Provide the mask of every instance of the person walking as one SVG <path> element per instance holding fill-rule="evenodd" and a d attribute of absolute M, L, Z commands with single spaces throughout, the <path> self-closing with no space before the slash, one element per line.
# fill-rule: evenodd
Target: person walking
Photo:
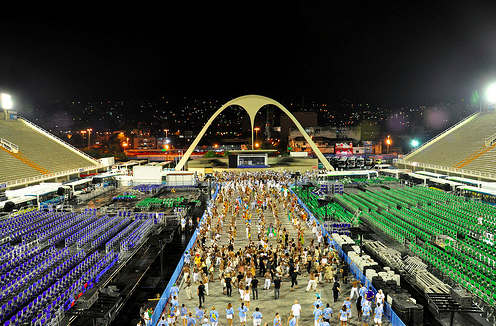
<path fill-rule="evenodd" d="M 180 314 L 182 321 L 183 326 L 186 326 L 187 324 L 188 312 L 189 312 L 185 304 L 182 304 L 182 306 L 180 310 Z"/>
<path fill-rule="evenodd" d="M 375 326 L 379 326 L 383 323 L 382 322 L 383 309 L 381 304 L 378 304 L 374 311 L 374 320 Z"/>
<path fill-rule="evenodd" d="M 202 307 L 202 303 L 206 302 L 205 301 L 205 286 L 203 285 L 203 281 L 200 281 L 200 285 L 198 287 L 197 291 L 197 295 L 199 299 L 199 308 L 201 309 Z"/>
<path fill-rule="evenodd" d="M 251 307 L 250 306 L 250 289 L 249 285 L 246 285 L 245 289 L 243 293 L 243 299 L 247 308 Z"/>
<path fill-rule="evenodd" d="M 341 326 L 347 326 L 349 312 L 348 311 L 346 305 L 343 305 L 340 311 L 339 320 L 340 318 Z"/>
<path fill-rule="evenodd" d="M 334 302 L 336 302 L 338 301 L 339 293 L 341 293 L 340 286 L 339 282 L 335 278 L 332 289 L 333 293 Z"/>
<path fill-rule="evenodd" d="M 384 302 L 385 296 L 382 290 L 383 289 L 379 289 L 378 293 L 376 295 L 375 299 L 375 303 L 376 305 L 380 305 L 382 306 Z"/>
<path fill-rule="evenodd" d="M 226 317 L 228 322 L 228 326 L 232 326 L 233 324 L 233 318 L 235 317 L 234 312 L 234 310 L 231 304 L 232 303 L 228 303 L 226 310 Z"/>
<path fill-rule="evenodd" d="M 298 302 L 298 300 L 295 300 L 293 305 L 292 306 L 291 311 L 292 315 L 296 320 L 297 325 L 299 321 L 302 309 L 301 305 Z"/>
<path fill-rule="evenodd" d="M 370 306 L 366 304 L 362 308 L 362 320 L 363 326 L 369 326 L 370 318 L 372 309 L 371 306 Z"/>
<path fill-rule="evenodd" d="M 360 321 L 362 318 L 362 297 L 360 296 L 359 295 L 356 301 L 357 317 L 357 321 Z"/>
<path fill-rule="evenodd" d="M 249 309 L 244 305 L 244 302 L 241 302 L 241 306 L 238 309 L 238 314 L 240 321 L 240 326 L 245 326 L 246 320 L 246 314 Z"/>
<path fill-rule="evenodd" d="M 282 326 L 282 323 L 281 318 L 279 314 L 280 313 L 275 313 L 275 317 L 273 321 L 273 326 Z"/>
<path fill-rule="evenodd" d="M 268 271 L 266 271 L 264 276 L 265 280 L 264 285 L 264 290 L 268 290 L 270 287 L 272 279 L 271 273 Z"/>
<path fill-rule="evenodd" d="M 196 321 L 193 317 L 191 312 L 189 312 L 189 313 L 186 320 L 186 326 L 192 326 L 196 325 Z"/>
<path fill-rule="evenodd" d="M 317 283 L 316 277 L 314 272 L 313 274 L 313 272 L 309 274 L 309 279 L 308 284 L 306 288 L 306 292 L 307 292 L 311 289 L 313 289 L 314 293 L 316 291 Z"/>
<path fill-rule="evenodd" d="M 282 282 L 282 280 L 278 277 L 276 275 L 273 281 L 274 285 L 274 299 L 278 299 L 280 295 L 280 289 Z"/>
<path fill-rule="evenodd" d="M 184 288 L 187 296 L 188 298 L 188 300 L 192 300 L 192 296 L 191 287 L 192 283 L 190 275 L 187 275 Z"/>
<path fill-rule="evenodd" d="M 298 325 L 298 321 L 292 314 L 292 312 L 288 318 L 288 326 L 296 326 Z"/>
<path fill-rule="evenodd" d="M 291 285 L 290 290 L 293 291 L 293 288 L 298 289 L 298 285 L 297 278 L 298 275 L 302 275 L 296 270 L 294 270 L 290 273 L 291 281 Z"/>
<path fill-rule="evenodd" d="M 350 294 L 350 299 L 353 299 L 355 292 L 358 297 L 359 295 L 358 289 L 358 285 L 360 282 L 356 279 L 354 279 L 350 282 L 352 286 Z"/>
<path fill-rule="evenodd" d="M 257 308 L 256 306 L 255 311 L 252 315 L 253 323 L 254 326 L 260 326 L 262 321 L 263 316 L 261 312 L 260 313 L 258 306 Z"/>
<path fill-rule="evenodd" d="M 210 312 L 210 318 L 211 326 L 217 326 L 218 324 L 219 317 L 219 313 L 216 311 L 215 306 L 212 306 L 212 308 Z"/>
<path fill-rule="evenodd" d="M 254 300 L 258 300 L 258 282 L 259 282 L 255 275 L 254 275 L 251 281 L 251 286 L 253 298 Z"/>
<path fill-rule="evenodd" d="M 231 274 L 229 273 L 227 273 L 225 278 L 226 290 L 227 296 L 230 297 L 232 296 L 232 281 Z"/>
<path fill-rule="evenodd" d="M 343 305 L 346 305 L 348 313 L 348 317 L 351 318 L 352 316 L 352 310 L 351 312 L 352 304 L 350 298 L 351 297 L 347 297 L 347 298 L 343 303 Z"/>
<path fill-rule="evenodd" d="M 314 326 L 319 326 L 320 322 L 320 321 L 322 317 L 323 312 L 320 305 L 318 304 L 317 304 L 313 312 L 314 318 Z"/>
<path fill-rule="evenodd" d="M 333 315 L 333 311 L 328 302 L 326 305 L 326 307 L 323 311 L 323 320 L 326 322 L 330 323 L 330 319 L 331 319 Z"/>

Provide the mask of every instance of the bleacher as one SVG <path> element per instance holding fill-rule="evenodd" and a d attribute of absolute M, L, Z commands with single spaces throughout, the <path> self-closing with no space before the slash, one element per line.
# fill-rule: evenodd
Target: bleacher
<path fill-rule="evenodd" d="M 7 181 L 20 179 L 25 178 L 33 177 L 42 174 L 33 167 L 21 161 L 13 155 L 7 150 L 0 146 L 0 160 L 1 164 L 0 171 L 0 183 Z"/>
<path fill-rule="evenodd" d="M 362 212 L 360 219 L 376 229 L 381 231 L 400 243 L 408 245 L 410 250 L 451 279 L 452 283 L 462 286 L 488 305 L 496 307 L 496 246 L 482 240 L 484 232 L 496 233 L 496 206 L 475 202 L 466 202 L 465 198 L 424 187 L 418 187 L 363 192 L 356 195 L 345 195 L 335 198 L 341 205 L 353 213 L 360 208 Z M 450 237 L 441 244 L 434 244 L 435 239 L 440 235 Z M 481 215 L 484 220 L 482 225 L 478 224 L 478 219 Z"/>
<path fill-rule="evenodd" d="M 423 146 L 404 157 L 405 161 L 431 164 L 443 166 L 468 169 L 476 171 L 489 172 L 494 173 L 494 158 L 496 158 L 496 145 L 486 145 L 485 140 L 496 133 L 496 111 L 478 113 L 430 141 L 429 143 Z"/>
<path fill-rule="evenodd" d="M 127 253 L 145 240 L 159 216 L 155 213 L 151 214 L 141 213 L 132 217 L 130 212 L 120 212 L 113 216 L 98 216 L 97 210 L 87 209 L 80 213 L 62 213 L 35 211 L 31 210 L 13 216 L 0 222 L 0 320 L 1 325 L 9 326 L 22 324 L 37 325 L 56 325 L 64 316 L 66 311 L 72 308 L 83 293 L 95 286 L 103 275 L 118 263 L 120 256 Z"/>
<path fill-rule="evenodd" d="M 70 145 L 59 142 L 47 136 L 43 133 L 35 129 L 37 126 L 31 126 L 21 120 L 0 120 L 0 138 L 6 139 L 11 142 L 17 145 L 19 149 L 19 153 L 13 153 L 4 149 L 0 150 L 0 159 L 2 163 L 2 168 L 0 170 L 0 183 L 34 176 L 91 166 L 95 166 L 99 163 L 95 160 L 82 154 L 70 149 Z M 7 161 L 8 165 L 3 163 Z"/>

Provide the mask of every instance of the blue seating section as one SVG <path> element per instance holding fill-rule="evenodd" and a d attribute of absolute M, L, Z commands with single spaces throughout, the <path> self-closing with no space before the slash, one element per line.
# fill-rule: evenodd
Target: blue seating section
<path fill-rule="evenodd" d="M 141 213 L 133 216 L 129 211 L 120 212 L 114 216 L 98 216 L 97 210 L 89 209 L 79 213 L 60 213 L 31 211 L 0 221 L 0 286 L 0 325 L 19 325 L 23 324 L 40 325 L 48 325 L 55 321 L 74 305 L 79 297 L 97 284 L 102 276 L 118 263 L 121 252 L 131 250 L 144 240 L 159 217 L 154 213 Z M 58 243 L 67 245 L 62 247 Z"/>
<path fill-rule="evenodd" d="M 124 241 L 121 242 L 121 251 L 126 251 L 131 250 L 145 239 L 149 230 L 150 230 L 153 225 L 153 219 L 151 218 L 147 218 L 146 220 L 142 221 L 142 223 L 133 231 L 127 237 Z"/>
<path fill-rule="evenodd" d="M 161 184 L 141 184 L 143 185 L 138 185 L 133 187 L 132 189 L 135 190 L 137 190 L 143 193 L 148 194 L 155 193 L 162 189 L 165 186 Z"/>

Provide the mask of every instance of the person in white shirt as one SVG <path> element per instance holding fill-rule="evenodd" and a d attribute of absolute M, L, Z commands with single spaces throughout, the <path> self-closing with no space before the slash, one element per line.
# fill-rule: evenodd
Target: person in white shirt
<path fill-rule="evenodd" d="M 376 295 L 375 302 L 376 305 L 382 305 L 384 301 L 385 296 L 381 288 Z"/>
<path fill-rule="evenodd" d="M 302 310 L 301 306 L 298 302 L 298 300 L 295 300 L 293 305 L 291 309 L 293 317 L 297 320 L 297 325 L 300 318 L 301 310 Z"/>

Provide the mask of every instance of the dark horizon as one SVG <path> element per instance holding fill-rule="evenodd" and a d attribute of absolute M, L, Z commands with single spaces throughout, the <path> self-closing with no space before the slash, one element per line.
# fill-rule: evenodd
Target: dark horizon
<path fill-rule="evenodd" d="M 496 78 L 496 4 L 489 1 L 460 2 L 452 1 L 403 3 L 391 2 L 371 3 L 347 2 L 343 4 L 293 1 L 281 6 L 273 4 L 228 11 L 210 6 L 161 10 L 133 11 L 122 9 L 107 13 L 83 10 L 65 14 L 42 14 L 24 11 L 4 13 L 0 23 L 2 46 L 0 50 L 0 86 L 21 103 L 35 103 L 52 99 L 92 101 L 156 98 L 160 96 L 229 99 L 248 94 L 259 94 L 280 101 L 298 101 L 303 97 L 310 100 L 331 102 L 339 97 L 381 105 L 413 107 L 462 98 L 469 98 L 475 89 L 480 90 Z"/>

